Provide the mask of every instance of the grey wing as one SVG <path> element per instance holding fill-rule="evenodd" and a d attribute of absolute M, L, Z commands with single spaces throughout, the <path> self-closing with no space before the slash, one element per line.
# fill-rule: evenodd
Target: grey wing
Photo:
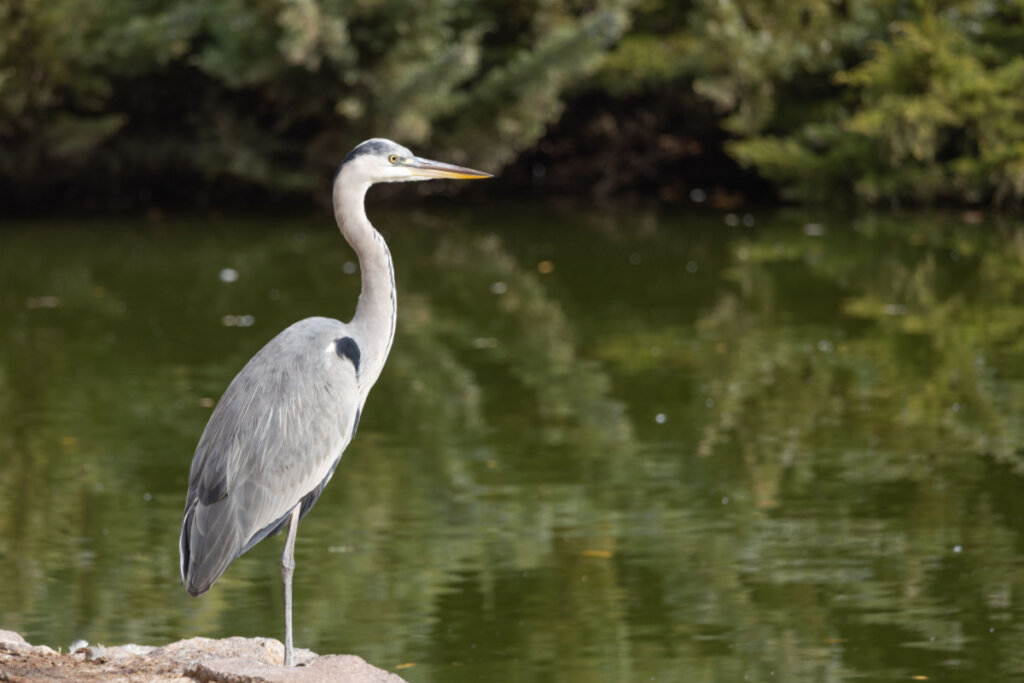
<path fill-rule="evenodd" d="M 361 403 L 358 381 L 358 364 L 337 351 L 339 338 L 355 344 L 339 321 L 311 317 L 284 330 L 255 355 L 230 384 L 215 409 L 198 444 L 192 464 L 180 542 L 182 581 L 192 596 L 207 591 L 235 558 L 284 525 L 290 511 L 301 502 L 303 516 L 310 508 L 330 478 L 357 424 Z"/>

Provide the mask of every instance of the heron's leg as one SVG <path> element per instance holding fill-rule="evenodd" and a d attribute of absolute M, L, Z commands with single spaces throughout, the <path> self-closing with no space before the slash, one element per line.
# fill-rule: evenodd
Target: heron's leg
<path fill-rule="evenodd" d="M 295 566 L 294 557 L 294 550 L 301 504 L 295 506 L 291 512 L 287 536 L 281 561 L 281 574 L 284 587 L 285 619 L 285 666 L 293 666 L 292 608 L 292 578 Z"/>

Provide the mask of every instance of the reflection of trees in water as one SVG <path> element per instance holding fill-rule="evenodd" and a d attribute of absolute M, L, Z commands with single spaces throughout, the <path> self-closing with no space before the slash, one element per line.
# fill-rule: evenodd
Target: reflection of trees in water
<path fill-rule="evenodd" d="M 790 228 L 766 230 L 736 243 L 730 277 L 735 290 L 717 299 L 696 324 L 696 344 L 687 350 L 712 360 L 695 381 L 706 383 L 714 407 L 697 435 L 698 452 L 713 466 L 735 468 L 734 481 L 747 491 L 735 496 L 738 532 L 730 565 L 751 604 L 738 618 L 777 626 L 765 635 L 762 663 L 776 661 L 769 649 L 790 640 L 801 644 L 790 673 L 836 681 L 858 670 L 868 673 L 895 667 L 937 672 L 934 652 L 958 653 L 965 671 L 1019 671 L 1019 635 L 994 636 L 1003 614 L 1017 613 L 1024 606 L 1016 595 L 1024 582 L 1020 554 L 1021 530 L 998 491 L 1008 470 L 983 456 L 1020 468 L 1022 394 L 1020 344 L 1024 313 L 1016 304 L 1024 281 L 1020 231 L 1005 235 L 951 223 L 909 229 L 902 222 L 866 220 L 850 231 L 836 230 L 816 238 Z M 887 630 L 892 643 L 917 643 L 925 656 L 894 658 L 876 634 Z M 785 616 L 792 601 L 802 604 L 801 621 L 793 624 Z M 843 664 L 832 670 L 823 665 L 830 658 Z"/>
<path fill-rule="evenodd" d="M 674 679 L 685 669 L 689 680 L 836 680 L 902 671 L 939 677 L 951 656 L 965 672 L 1019 672 L 1021 547 L 1018 463 L 1024 230 L 871 220 L 816 236 L 764 219 L 756 231 L 723 233 L 707 226 L 691 238 L 676 217 L 645 214 L 643 237 L 631 244 L 618 217 L 566 215 L 552 241 L 557 276 L 545 281 L 523 244 L 521 216 L 493 219 L 506 241 L 413 223 L 390 236 L 399 268 L 400 334 L 350 453 L 300 535 L 296 588 L 299 643 L 358 652 L 383 665 L 412 660 L 423 680 L 448 680 L 455 660 L 464 679 L 539 678 L 564 670 L 584 681 Z M 11 321 L 0 340 L 0 572 L 25 590 L 0 592 L 0 621 L 70 638 L 158 641 L 192 634 L 279 633 L 278 543 L 261 544 L 201 600 L 187 601 L 177 585 L 176 537 L 188 460 L 209 411 L 199 399 L 215 396 L 259 344 L 298 317 L 349 313 L 359 282 L 338 270 L 347 256 L 319 219 L 260 234 L 167 228 L 158 235 L 101 240 L 71 232 L 43 251 L 27 238 L 0 251 L 0 318 Z M 58 278 L 67 289 L 57 309 L 27 309 L 25 297 L 49 294 Z M 220 318 L 226 314 L 254 314 L 253 328 L 224 327 Z M 231 286 L 216 280 L 227 265 L 241 274 Z M 681 259 L 699 261 L 699 272 L 680 277 Z"/>
<path fill-rule="evenodd" d="M 448 320 L 439 323 L 460 357 L 472 358 L 474 346 L 479 350 L 480 364 L 499 369 L 493 374 L 507 374 L 514 382 L 503 387 L 491 413 L 501 420 L 529 419 L 532 424 L 522 426 L 536 432 L 539 446 L 554 447 L 566 445 L 576 457 L 596 457 L 628 447 L 632 435 L 619 403 L 608 398 L 609 380 L 595 364 L 579 357 L 575 331 L 558 301 L 551 299 L 536 274 L 526 270 L 505 252 L 496 236 L 474 239 L 446 239 L 438 248 L 433 261 L 441 272 L 455 274 L 451 282 L 443 280 L 434 298 L 445 302 L 448 309 L 458 308 Z M 532 407 L 519 416 L 505 409 L 503 405 L 516 391 L 528 393 Z"/>
<path fill-rule="evenodd" d="M 188 378 L 170 358 L 181 322 L 166 313 L 174 291 L 159 292 L 183 263 L 133 235 L 115 230 L 106 235 L 84 226 L 43 226 L 44 237 L 22 230 L 8 230 L 0 257 L 0 269 L 6 281 L 0 300 L 0 318 L 5 320 L 0 346 L 0 470 L 0 572 L 15 590 L 6 590 L 0 603 L 0 620 L 57 646 L 66 646 L 74 637 L 161 640 L 181 631 L 169 587 L 176 587 L 175 523 L 180 514 L 178 485 L 182 472 L 169 443 L 175 437 L 193 439 L 187 416 L 201 413 L 195 402 L 186 403 Z"/>
<path fill-rule="evenodd" d="M 618 530 L 593 531 L 593 520 L 608 517 L 603 500 L 588 486 L 632 453 L 632 433 L 620 404 L 608 396 L 608 382 L 597 366 L 578 357 L 574 332 L 560 305 L 549 297 L 537 276 L 512 259 L 495 238 L 442 238 L 429 257 L 400 275 L 401 307 L 398 338 L 388 368 L 367 409 L 367 425 L 382 425 L 368 438 L 381 440 L 359 449 L 343 469 L 346 486 L 344 512 L 326 511 L 315 522 L 324 528 L 306 531 L 355 548 L 336 563 L 340 570 L 319 583 L 333 600 L 310 608 L 325 611 L 314 623 L 329 625 L 328 612 L 344 613 L 343 622 L 368 611 L 389 610 L 394 618 L 363 625 L 410 623 L 420 625 L 439 649 L 421 656 L 439 662 L 472 658 L 470 644 L 482 639 L 513 652 L 528 649 L 538 627 L 537 618 L 550 619 L 550 606 L 577 593 L 567 584 L 565 563 L 592 546 L 612 550 Z M 508 604 L 507 584 L 523 572 L 537 571 L 532 599 L 545 606 L 541 613 L 510 617 L 528 607 Z M 590 630 L 578 627 L 537 647 L 552 648 L 552 640 L 562 640 L 563 650 L 581 650 Z M 359 641 L 385 649 L 395 634 L 361 632 Z M 595 608 L 594 590 L 603 572 L 594 567 L 594 582 L 577 602 L 590 611 Z M 493 620 L 495 632 L 480 633 L 466 613 Z M 565 620 L 579 624 L 579 614 L 570 608 Z M 381 604 L 381 592 L 397 597 Z"/>
<path fill-rule="evenodd" d="M 722 433 L 743 428 L 739 423 L 767 416 L 792 438 L 779 450 L 773 443 L 765 452 L 781 452 L 788 464 L 807 463 L 814 448 L 804 448 L 806 458 L 794 458 L 794 449 L 832 437 L 845 444 L 874 449 L 872 476 L 880 476 L 879 459 L 917 450 L 959 459 L 964 450 L 1012 459 L 1021 433 L 1016 414 L 1021 386 L 1011 379 L 1021 365 L 1014 360 L 1024 326 L 1024 311 L 1015 305 L 1015 296 L 1024 281 L 1021 251 L 1006 248 L 1006 239 L 972 227 L 941 225 L 930 230 L 907 231 L 903 224 L 864 221 L 851 233 L 828 233 L 823 237 L 809 237 L 793 232 L 769 232 L 736 245 L 736 259 L 730 275 L 736 286 L 735 294 L 721 299 L 699 324 L 702 338 L 728 347 L 715 395 L 721 407 L 717 423 L 709 425 L 702 452 L 709 453 Z M 900 478 L 913 463 L 901 462 L 888 475 Z M 874 418 L 871 435 L 858 428 L 864 418 Z M 738 439 L 756 446 L 758 439 Z"/>
<path fill-rule="evenodd" d="M 191 245 L 187 238 L 134 238 L 97 242 L 73 235 L 44 253 L 27 236 L 22 247 L 6 251 L 5 272 L 18 274 L 2 300 L 9 326 L 0 357 L 0 421 L 5 427 L 0 516 L 4 574 L 27 588 L 2 598 L 5 626 L 37 623 L 59 646 L 75 638 L 151 641 L 202 632 L 277 633 L 277 609 L 264 610 L 277 590 L 276 543 L 258 547 L 200 601 L 186 601 L 177 586 L 175 544 L 188 459 L 208 410 L 199 400 L 216 395 L 258 343 L 296 318 L 338 310 L 359 291 L 356 279 L 339 275 L 337 235 L 295 229 L 247 240 L 222 227 L 222 233 Z M 495 238 L 446 238 L 422 264 L 410 258 L 398 275 L 402 293 L 400 334 L 384 379 L 371 398 L 360 434 L 337 480 L 304 525 L 296 584 L 306 643 L 370 643 L 380 654 L 402 657 L 415 633 L 426 635 L 440 622 L 467 619 L 445 596 L 464 589 L 481 597 L 480 609 L 499 615 L 502 586 L 522 570 L 541 570 L 548 601 L 566 594 L 559 562 L 590 547 L 605 548 L 617 534 L 607 529 L 596 539 L 564 540 L 603 515 L 606 503 L 587 486 L 627 459 L 632 447 L 630 426 L 598 366 L 579 357 L 571 323 L 534 273 L 506 253 Z M 47 293 L 58 279 L 67 291 L 55 309 L 25 314 L 24 297 Z M 226 328 L 219 323 L 225 313 L 255 315 L 253 329 Z M 215 279 L 226 265 L 238 269 L 239 280 L 228 287 Z M 520 637 L 532 639 L 539 613 Z M 490 293 L 493 282 L 508 287 L 501 296 Z M 71 619 L 52 623 L 73 604 Z"/>

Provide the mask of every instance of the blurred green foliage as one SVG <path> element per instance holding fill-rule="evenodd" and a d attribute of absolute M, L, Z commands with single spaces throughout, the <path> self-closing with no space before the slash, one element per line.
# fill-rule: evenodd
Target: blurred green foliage
<path fill-rule="evenodd" d="M 797 4 L 773 0 L 694 0 L 684 3 L 665 0 L 647 0 L 638 6 L 635 28 L 618 46 L 600 74 L 603 85 L 614 91 L 687 86 L 715 103 L 725 118 L 723 124 L 734 136 L 729 153 L 780 185 L 785 196 L 802 200 L 853 194 L 868 202 L 909 200 L 922 203 L 946 200 L 969 203 L 1019 204 L 1024 198 L 1024 29 L 1024 4 L 1018 0 L 916 0 L 908 3 L 883 0 L 808 0 Z"/>
<path fill-rule="evenodd" d="M 213 4 L 189 0 L 101 0 L 97 2 L 0 0 L 0 191 L 32 198 L 55 187 L 114 201 L 154 180 L 187 196 L 227 185 L 303 194 L 323 187 L 324 177 L 356 140 L 375 135 L 391 136 L 425 152 L 496 168 L 537 143 L 569 99 L 587 90 L 624 103 L 639 93 L 666 101 L 690 91 L 716 106 L 732 158 L 776 183 L 784 197 L 803 200 L 853 195 L 868 202 L 1020 204 L 1024 199 L 1024 3 L 1020 0 L 809 0 L 797 4 L 774 0 L 535 0 L 528 3 L 436 0 L 227 0 Z M 645 158 L 653 166 L 659 131 L 675 135 L 689 131 L 686 120 L 652 131 Z M 560 135 L 581 134 L 570 125 Z"/>
<path fill-rule="evenodd" d="M 0 179 L 31 193 L 33 183 L 50 186 L 97 177 L 109 180 L 179 172 L 185 182 L 230 179 L 260 187 L 305 191 L 322 186 L 325 173 L 360 139 L 380 134 L 460 160 L 469 154 L 480 165 L 495 167 L 538 138 L 545 125 L 560 113 L 562 90 L 596 67 L 596 60 L 625 28 L 627 0 L 561 0 L 515 3 L 390 0 L 228 0 L 212 3 L 189 0 L 104 0 L 87 4 L 66 0 L 40 4 L 29 0 L 0 0 Z"/>

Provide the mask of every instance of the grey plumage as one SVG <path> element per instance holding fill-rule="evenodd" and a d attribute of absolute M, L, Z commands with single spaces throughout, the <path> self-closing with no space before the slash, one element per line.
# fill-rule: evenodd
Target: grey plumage
<path fill-rule="evenodd" d="M 310 511 L 338 466 L 342 453 L 354 435 L 367 395 L 379 376 L 393 342 L 397 313 L 397 299 L 391 255 L 384 241 L 365 216 L 364 197 L 372 183 L 445 178 L 485 178 L 490 174 L 415 157 L 408 149 L 379 137 L 360 144 L 346 157 L 334 179 L 332 195 L 336 220 L 344 237 L 358 255 L 362 278 L 362 289 L 353 319 L 348 323 L 317 316 L 297 322 L 273 338 L 239 372 L 220 399 L 200 439 L 193 458 L 179 543 L 181 580 L 189 594 L 196 596 L 210 589 L 232 561 L 267 536 L 288 527 L 281 567 L 285 601 L 285 664 L 292 664 L 291 581 L 294 565 L 293 552 L 298 521 Z"/>
<path fill-rule="evenodd" d="M 263 538 L 280 530 L 295 502 L 313 493 L 314 497 L 304 506 L 306 513 L 330 477 L 350 439 L 360 404 L 352 398 L 360 395 L 356 368 L 349 358 L 340 356 L 333 350 L 336 338 L 352 339 L 350 330 L 338 320 L 311 318 L 293 324 L 263 347 L 233 380 L 219 402 L 199 442 L 190 471 L 186 513 L 181 540 L 182 575 L 187 591 L 194 596 L 207 591 L 233 560 Z"/>

